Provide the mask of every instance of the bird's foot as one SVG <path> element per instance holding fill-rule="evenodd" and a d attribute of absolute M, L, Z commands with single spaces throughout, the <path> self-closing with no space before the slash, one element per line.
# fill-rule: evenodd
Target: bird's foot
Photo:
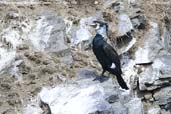
<path fill-rule="evenodd" d="M 104 83 L 103 82 L 108 80 L 109 78 L 109 77 L 102 75 L 101 76 L 97 76 L 94 80 L 93 78 L 93 81 L 97 81 L 95 80 L 100 81 L 100 83 Z"/>

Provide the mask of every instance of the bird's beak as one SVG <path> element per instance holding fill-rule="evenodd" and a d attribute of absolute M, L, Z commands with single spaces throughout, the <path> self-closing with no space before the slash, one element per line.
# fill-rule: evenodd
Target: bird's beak
<path fill-rule="evenodd" d="M 92 27 L 95 28 L 97 27 L 97 24 L 95 23 L 93 23 L 89 25 Z"/>
<path fill-rule="evenodd" d="M 91 26 L 96 29 L 96 30 L 100 28 L 100 24 L 95 22 L 95 23 L 89 25 Z"/>

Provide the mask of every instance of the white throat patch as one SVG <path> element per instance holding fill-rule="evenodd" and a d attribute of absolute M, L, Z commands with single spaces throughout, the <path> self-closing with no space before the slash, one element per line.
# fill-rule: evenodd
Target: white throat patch
<path fill-rule="evenodd" d="M 100 24 L 98 23 L 96 23 L 96 28 L 94 29 L 98 30 L 100 28 Z"/>
<path fill-rule="evenodd" d="M 98 26 L 97 24 L 96 32 L 104 37 L 105 41 L 107 38 L 107 34 L 106 27 L 100 27 L 100 25 Z M 97 28 L 98 28 L 98 29 L 97 30 Z"/>
<path fill-rule="evenodd" d="M 116 67 L 114 63 L 113 62 L 110 68 L 112 69 L 115 69 Z"/>

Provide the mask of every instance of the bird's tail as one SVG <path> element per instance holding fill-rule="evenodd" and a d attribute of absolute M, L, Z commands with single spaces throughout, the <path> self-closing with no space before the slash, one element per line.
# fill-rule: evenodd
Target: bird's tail
<path fill-rule="evenodd" d="M 117 80 L 122 89 L 124 89 L 128 90 L 129 89 L 126 83 L 122 77 L 121 74 L 117 74 L 117 76 L 116 74 Z"/>
<path fill-rule="evenodd" d="M 124 89 L 128 90 L 129 89 L 126 83 L 122 77 L 122 75 L 121 77 L 122 71 L 119 69 L 110 69 L 109 72 L 110 72 L 115 75 L 116 75 L 117 80 L 122 89 Z"/>

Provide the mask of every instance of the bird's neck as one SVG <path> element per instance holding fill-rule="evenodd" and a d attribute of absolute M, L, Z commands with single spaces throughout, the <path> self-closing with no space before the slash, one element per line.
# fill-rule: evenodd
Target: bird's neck
<path fill-rule="evenodd" d="M 98 29 L 97 28 L 96 33 L 101 35 L 106 41 L 107 37 L 107 34 L 106 27 L 102 27 Z"/>
<path fill-rule="evenodd" d="M 93 45 L 100 45 L 103 41 L 104 43 L 104 39 L 102 35 L 97 33 L 94 39 L 93 40 Z"/>

